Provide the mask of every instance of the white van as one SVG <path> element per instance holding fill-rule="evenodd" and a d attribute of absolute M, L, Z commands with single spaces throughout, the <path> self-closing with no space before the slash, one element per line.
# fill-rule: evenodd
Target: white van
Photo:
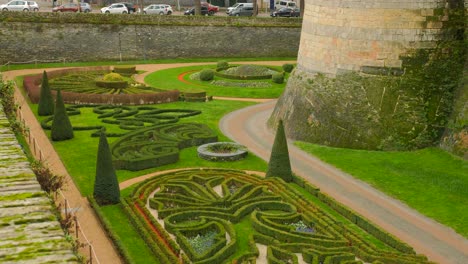
<path fill-rule="evenodd" d="M 225 13 L 229 15 L 231 12 L 232 11 L 239 8 L 249 6 L 249 7 L 252 6 L 253 8 L 253 4 L 251 3 L 237 3 L 232 6 L 233 7 L 228 7 L 226 11 L 227 12 Z"/>
<path fill-rule="evenodd" d="M 276 1 L 275 4 L 275 10 L 279 10 L 281 8 L 285 7 L 294 8 L 296 7 L 296 3 L 292 1 Z"/>
<path fill-rule="evenodd" d="M 253 5 L 252 3 L 243 3 L 243 5 L 237 7 L 228 13 L 229 16 L 252 16 L 254 12 Z"/>

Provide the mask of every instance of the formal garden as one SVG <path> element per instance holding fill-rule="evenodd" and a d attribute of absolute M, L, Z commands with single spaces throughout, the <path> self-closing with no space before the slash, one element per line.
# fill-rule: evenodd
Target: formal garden
<path fill-rule="evenodd" d="M 45 72 L 37 76 L 25 76 L 17 79 L 31 100 L 30 105 L 82 194 L 89 198 L 108 233 L 128 263 L 256 263 L 356 263 L 428 263 L 426 256 L 416 255 L 412 248 L 295 175 L 288 175 L 288 167 L 271 161 L 267 163 L 229 140 L 218 128 L 218 121 L 228 113 L 254 104 L 253 102 L 216 100 L 217 97 L 262 98 L 277 98 L 283 90 L 287 79 L 294 65 L 286 63 L 281 66 L 238 65 L 220 61 L 213 64 L 172 68 L 151 73 L 145 78 L 145 85 L 135 82 L 134 74 L 138 73 L 133 65 L 123 67 L 99 66 L 85 71 Z M 346 170 L 352 165 L 359 166 L 365 157 L 352 157 L 355 153 L 297 143 L 303 148 Z M 448 167 L 433 165 L 452 171 L 452 179 L 458 178 L 461 186 L 466 186 L 467 179 L 456 171 L 467 163 L 452 158 Z M 177 169 L 122 189 L 117 184 L 157 171 L 164 171 Z M 390 181 L 399 186 L 400 178 L 396 177 L 375 185 L 384 189 Z M 465 198 L 463 192 L 453 188 L 455 196 Z M 337 156 L 348 160 L 347 165 L 341 165 Z M 359 152 L 365 156 L 380 156 L 380 154 Z M 276 152 L 284 160 L 284 151 Z M 452 200 L 445 200 L 441 202 L 446 206 Z M 384 160 L 391 160 L 395 156 L 387 156 Z M 271 170 L 283 171 L 272 175 Z M 284 132 L 278 129 L 277 138 Z M 398 175 L 405 175 L 404 167 Z M 107 181 L 111 187 L 103 187 Z"/>

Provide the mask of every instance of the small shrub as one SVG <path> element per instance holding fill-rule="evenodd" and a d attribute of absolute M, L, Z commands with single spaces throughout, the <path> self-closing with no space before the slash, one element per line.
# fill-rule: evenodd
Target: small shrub
<path fill-rule="evenodd" d="M 282 67 L 283 71 L 289 73 L 291 73 L 294 68 L 294 65 L 292 64 L 283 64 Z"/>
<path fill-rule="evenodd" d="M 214 71 L 211 69 L 203 69 L 200 73 L 200 80 L 203 81 L 209 81 L 213 80 L 214 76 Z"/>
<path fill-rule="evenodd" d="M 51 137 L 53 141 L 60 141 L 74 138 L 73 129 L 64 105 L 60 90 L 58 90 L 57 93 L 56 103 L 55 108 L 55 112 L 53 118 L 51 129 Z"/>
<path fill-rule="evenodd" d="M 218 61 L 217 64 L 217 69 L 219 70 L 223 70 L 228 68 L 229 66 L 228 62 L 223 60 L 224 61 Z"/>
<path fill-rule="evenodd" d="M 116 73 L 111 73 L 104 75 L 103 80 L 106 81 L 124 81 L 124 79 L 120 74 Z"/>
<path fill-rule="evenodd" d="M 40 97 L 38 105 L 38 115 L 40 116 L 44 116 L 53 115 L 54 113 L 54 100 L 49 86 L 48 77 L 46 71 L 43 72 L 42 83 L 40 93 Z"/>
<path fill-rule="evenodd" d="M 277 129 L 273 145 L 266 175 L 266 177 L 278 177 L 282 178 L 286 182 L 291 182 L 293 179 L 291 167 L 290 162 L 286 136 L 284 130 L 283 121 L 279 120 Z"/>
<path fill-rule="evenodd" d="M 272 75 L 272 80 L 274 83 L 281 84 L 284 82 L 284 75 L 281 73 L 277 73 Z"/>
<path fill-rule="evenodd" d="M 65 178 L 62 176 L 54 174 L 48 167 L 44 166 L 44 164 L 38 161 L 34 161 L 33 163 L 32 161 L 31 167 L 36 176 L 37 179 L 43 190 L 50 194 L 51 193 L 55 192 L 61 188 L 65 182 Z"/>
<path fill-rule="evenodd" d="M 120 202 L 120 192 L 119 185 L 115 171 L 112 161 L 112 156 L 105 133 L 103 128 L 100 135 L 96 165 L 96 172 L 95 179 L 93 196 L 96 201 L 99 205 L 116 204 Z"/>

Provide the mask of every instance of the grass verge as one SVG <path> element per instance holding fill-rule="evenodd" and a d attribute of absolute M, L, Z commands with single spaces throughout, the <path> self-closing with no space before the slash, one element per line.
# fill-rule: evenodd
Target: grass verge
<path fill-rule="evenodd" d="M 425 215 L 453 229 L 464 237 L 468 237 L 468 187 L 468 162 L 437 148 L 430 148 L 409 152 L 386 152 L 346 149 L 326 147 L 297 141 L 296 145 L 308 153 L 312 154 L 344 171 L 401 201 Z"/>

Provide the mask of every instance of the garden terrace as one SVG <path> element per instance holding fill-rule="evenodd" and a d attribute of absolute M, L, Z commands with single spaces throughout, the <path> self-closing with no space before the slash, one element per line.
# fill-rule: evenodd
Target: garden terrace
<path fill-rule="evenodd" d="M 0 248 L 0 258 L 2 263 L 79 263 L 77 258 L 74 254 L 71 245 L 66 239 L 54 212 L 50 199 L 40 186 L 21 147 L 18 143 L 13 132 L 9 128 L 10 124 L 4 114 L 0 104 L 0 231 L 1 235 Z"/>
<path fill-rule="evenodd" d="M 278 178 L 263 179 L 257 176 L 234 170 L 210 169 L 194 169 L 164 174 L 148 180 L 137 186 L 130 197 L 125 199 L 124 208 L 153 252 L 163 260 L 173 261 L 181 258 L 184 262 L 191 261 L 195 263 L 223 263 L 227 261 L 241 261 L 255 260 L 260 255 L 259 250 L 266 248 L 267 263 L 297 263 L 302 260 L 308 263 L 361 263 L 365 262 L 400 263 L 429 263 L 425 256 L 416 255 L 412 248 L 347 209 L 346 213 L 353 214 L 356 219 L 344 222 L 338 221 L 337 217 L 323 210 L 318 204 Z M 323 196 L 320 200 L 334 201 L 316 189 L 301 182 L 313 197 Z M 363 222 L 368 227 L 356 232 L 356 222 Z M 241 223 L 249 229 L 238 232 Z M 335 211 L 342 214 L 345 209 Z"/>
<path fill-rule="evenodd" d="M 61 89 L 64 102 L 72 104 L 130 104 L 134 105 L 164 103 L 177 101 L 179 97 L 179 92 L 175 90 L 161 92 L 160 90 L 134 83 L 127 88 L 118 87 L 114 88 L 100 87 L 96 85 L 96 78 L 104 73 L 108 73 L 112 70 L 110 66 L 101 66 L 97 67 L 69 68 L 47 72 L 52 93 L 55 94 L 57 89 Z M 42 81 L 42 73 L 37 75 L 25 76 L 23 80 L 23 85 L 32 103 L 38 103 L 40 96 L 40 85 Z"/>

